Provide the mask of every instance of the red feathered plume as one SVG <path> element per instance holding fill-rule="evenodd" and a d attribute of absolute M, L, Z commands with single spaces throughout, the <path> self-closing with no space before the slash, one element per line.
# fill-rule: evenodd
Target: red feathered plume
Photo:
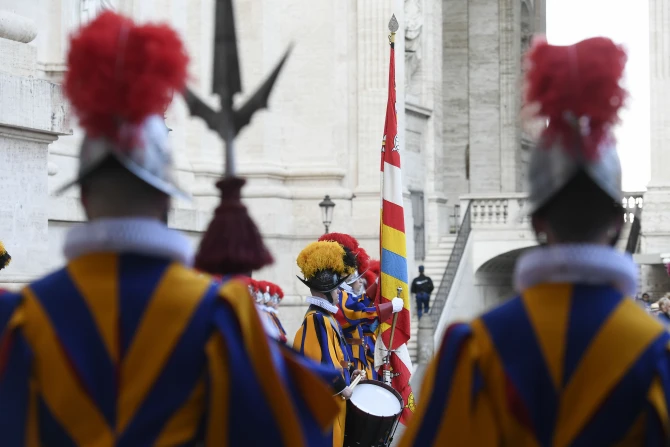
<path fill-rule="evenodd" d="M 380 261 L 378 260 L 374 260 L 374 259 L 369 261 L 369 270 L 374 273 L 375 277 L 379 277 L 381 273 L 381 268 Z"/>
<path fill-rule="evenodd" d="M 284 297 L 284 293 L 281 287 L 277 285 L 276 286 L 276 293 L 278 296 L 281 301 Z"/>
<path fill-rule="evenodd" d="M 317 241 L 329 241 L 338 243 L 344 247 L 348 248 L 351 252 L 355 253 L 359 247 L 359 243 L 356 239 L 349 235 L 341 233 L 329 233 L 320 237 Z"/>
<path fill-rule="evenodd" d="M 355 252 L 356 258 L 358 265 L 358 269 L 359 273 L 363 273 L 369 269 L 370 257 L 366 251 L 363 247 L 359 247 Z"/>
<path fill-rule="evenodd" d="M 545 146 L 549 146 L 557 137 L 564 139 L 563 146 L 577 156 L 582 154 L 588 161 L 598 157 L 598 149 L 601 142 L 610 137 L 609 128 L 618 121 L 618 112 L 627 96 L 627 92 L 620 85 L 627 59 L 625 50 L 607 38 L 599 37 L 585 40 L 571 46 L 553 46 L 542 40 L 536 41 L 527 56 L 526 91 L 526 103 L 539 108 L 537 116 L 549 119 L 549 124 L 542 136 L 550 139 Z M 575 130 L 581 128 L 581 142 L 574 140 L 576 135 Z"/>
<path fill-rule="evenodd" d="M 356 256 L 359 274 L 368 269 L 369 256 L 363 248 L 359 246 L 359 242 L 353 237 L 349 235 L 341 233 L 329 233 L 320 237 L 317 241 L 329 241 L 336 242 L 348 249 Z"/>
<path fill-rule="evenodd" d="M 138 26 L 131 20 L 107 10 L 73 36 L 67 61 L 68 67 L 64 82 L 65 91 L 80 119 L 80 124 L 91 137 L 103 136 L 113 139 L 118 139 L 118 131 L 121 124 L 139 124 L 147 117 L 154 114 L 162 115 L 169 104 L 175 91 L 182 91 L 186 85 L 188 56 L 180 39 L 174 30 L 164 25 L 152 25 Z"/>
<path fill-rule="evenodd" d="M 272 283 L 268 281 L 259 281 L 258 284 L 259 290 L 263 293 L 264 293 L 268 292 L 268 288 L 271 290 L 269 291 L 271 294 L 272 287 Z"/>
<path fill-rule="evenodd" d="M 364 278 L 366 282 L 366 286 L 368 286 L 372 285 L 375 281 L 377 277 L 376 276 L 371 270 L 367 270 L 363 275 L 363 279 Z"/>

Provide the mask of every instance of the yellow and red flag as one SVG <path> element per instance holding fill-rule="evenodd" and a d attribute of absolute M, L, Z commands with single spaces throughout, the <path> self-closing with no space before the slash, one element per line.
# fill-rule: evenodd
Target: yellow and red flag
<path fill-rule="evenodd" d="M 414 399 L 409 382 L 412 370 L 411 359 L 406 344 L 410 337 L 410 326 L 411 322 L 404 217 L 402 180 L 399 148 L 395 82 L 395 52 L 394 45 L 395 35 L 393 31 L 390 37 L 390 48 L 389 86 L 384 135 L 381 154 L 381 200 L 380 256 L 381 262 L 380 288 L 378 286 L 377 299 L 379 303 L 389 302 L 398 296 L 397 288 L 401 288 L 400 296 L 404 302 L 404 307 L 399 314 L 391 349 L 390 364 L 392 376 L 392 386 L 402 395 L 405 407 L 401 419 L 401 423 L 406 423 L 414 410 Z M 384 359 L 390 342 L 391 324 L 387 321 L 380 324 L 375 350 L 375 368 L 383 367 Z"/>

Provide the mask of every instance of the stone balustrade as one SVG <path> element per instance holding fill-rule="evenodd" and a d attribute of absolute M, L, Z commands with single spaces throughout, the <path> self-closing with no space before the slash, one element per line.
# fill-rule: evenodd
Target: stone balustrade
<path fill-rule="evenodd" d="M 470 204 L 470 212 L 471 224 L 473 228 L 510 228 L 527 227 L 530 219 L 525 211 L 528 197 L 526 193 L 497 193 L 493 194 L 482 194 L 462 196 L 460 202 L 460 210 L 466 210 Z M 626 223 L 632 222 L 636 208 L 643 208 L 643 192 L 625 192 L 622 204 L 626 211 L 624 218 Z M 460 216 L 461 223 L 464 217 Z"/>
<path fill-rule="evenodd" d="M 28 43 L 33 41 L 37 35 L 37 27 L 34 21 L 28 18 L 12 13 L 12 12 L 0 10 L 0 38 L 22 43 Z"/>

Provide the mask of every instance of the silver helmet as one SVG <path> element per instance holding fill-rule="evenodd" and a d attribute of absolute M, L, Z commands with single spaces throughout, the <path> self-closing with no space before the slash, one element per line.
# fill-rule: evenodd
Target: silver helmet
<path fill-rule="evenodd" d="M 623 198 L 622 187 L 622 170 L 616 147 L 611 140 L 599 147 L 600 154 L 597 159 L 592 160 L 576 157 L 562 147 L 560 140 L 554 140 L 545 147 L 543 140 L 539 140 L 538 147 L 532 151 L 529 166 L 529 196 L 525 211 L 529 214 L 533 214 L 548 202 L 570 182 L 578 172 L 582 171 L 616 203 L 622 203 Z"/>

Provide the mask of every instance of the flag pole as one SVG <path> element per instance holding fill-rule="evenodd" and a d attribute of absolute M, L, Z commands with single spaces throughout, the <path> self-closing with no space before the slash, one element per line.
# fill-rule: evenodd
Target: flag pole
<path fill-rule="evenodd" d="M 393 376 L 391 370 L 390 360 L 393 344 L 392 346 L 398 315 L 398 313 L 394 313 L 390 336 L 390 344 L 387 348 L 385 357 L 384 358 L 382 380 L 387 385 L 392 386 L 392 380 Z M 395 35 L 399 28 L 399 24 L 394 13 L 388 24 L 388 28 L 390 32 L 389 39 L 389 45 L 393 48 L 395 41 Z M 389 150 L 390 147 L 393 147 L 393 141 L 389 142 L 385 141 L 385 146 L 384 150 Z M 382 209 L 383 207 L 383 173 L 381 179 L 382 186 L 380 192 L 382 195 Z M 381 221 L 380 224 L 380 252 L 382 252 L 381 233 Z M 381 292 L 382 289 L 381 284 L 381 276 L 380 278 L 379 291 Z M 398 288 L 398 297 L 400 294 L 401 288 Z M 378 336 L 381 337 L 381 332 Z"/>

